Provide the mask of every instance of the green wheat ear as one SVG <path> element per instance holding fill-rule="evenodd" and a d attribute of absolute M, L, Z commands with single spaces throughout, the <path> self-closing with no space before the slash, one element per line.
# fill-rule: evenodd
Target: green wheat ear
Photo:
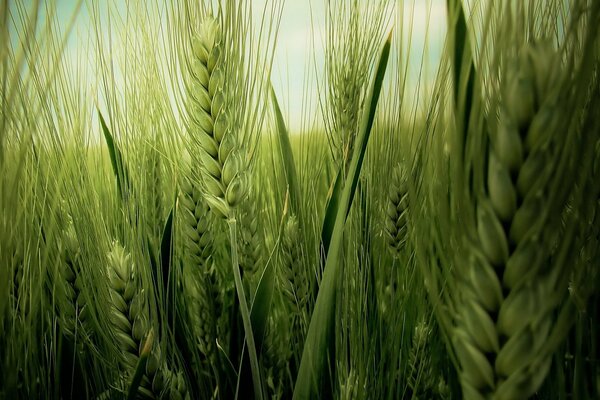
<path fill-rule="evenodd" d="M 214 250 L 213 230 L 215 218 L 201 192 L 192 182 L 191 177 L 185 176 L 181 187 L 180 202 L 184 248 L 184 258 L 185 272 L 184 287 L 188 301 L 187 308 L 190 320 L 193 322 L 192 329 L 197 338 L 197 342 L 200 352 L 213 363 L 216 361 L 216 346 L 217 332 L 216 325 L 220 311 L 219 288 L 216 271 L 212 267 L 212 254 Z"/>
<path fill-rule="evenodd" d="M 243 170 L 246 161 L 241 150 L 238 135 L 239 127 L 233 123 L 231 98 L 227 95 L 226 68 L 225 58 L 226 52 L 222 30 L 219 22 L 214 18 L 209 16 L 204 19 L 198 32 L 192 39 L 191 81 L 189 114 L 192 125 L 190 137 L 199 149 L 199 153 L 196 157 L 201 170 L 205 197 L 211 209 L 222 218 L 231 217 L 232 209 L 246 196 L 247 184 Z"/>
<path fill-rule="evenodd" d="M 563 270 L 563 265 L 553 264 L 549 248 L 540 240 L 544 229 L 541 218 L 544 210 L 551 206 L 543 191 L 553 170 L 551 148 L 548 144 L 552 136 L 553 120 L 556 111 L 549 84 L 561 79 L 556 68 L 559 63 L 557 54 L 552 47 L 544 43 L 526 45 L 506 75 L 498 129 L 491 137 L 491 145 L 489 149 L 486 181 L 487 193 L 477 201 L 477 226 L 478 242 L 470 257 L 469 290 L 465 291 L 459 320 L 452 339 L 461 366 L 460 379 L 466 396 L 479 398 L 491 394 L 497 399 L 526 398 L 534 393 L 546 377 L 551 364 L 551 355 L 542 350 L 553 329 L 554 310 L 558 303 L 548 301 Z"/>
<path fill-rule="evenodd" d="M 307 302 L 309 293 L 308 278 L 304 269 L 302 248 L 299 242 L 301 237 L 299 223 L 295 215 L 291 215 L 286 221 L 282 238 L 282 254 L 283 260 L 282 271 L 284 279 L 283 286 L 283 293 L 297 318 L 303 317 L 303 312 Z"/>
<path fill-rule="evenodd" d="M 196 268 L 204 270 L 208 269 L 207 262 L 213 251 L 213 236 L 211 230 L 214 223 L 213 216 L 210 212 L 209 207 L 202 195 L 201 190 L 194 185 L 190 177 L 184 177 L 181 189 L 179 200 L 182 230 L 184 237 L 184 248 L 186 263 Z"/>
<path fill-rule="evenodd" d="M 388 237 L 388 242 L 390 250 L 395 257 L 399 255 L 405 247 L 408 236 L 408 201 L 407 174 L 406 170 L 402 165 L 398 165 L 393 169 L 391 185 L 389 190 L 389 194 L 387 200 L 385 229 Z"/>
<path fill-rule="evenodd" d="M 63 293 L 61 305 L 60 312 L 61 312 L 65 330 L 69 336 L 75 337 L 75 335 L 87 340 L 91 331 L 87 320 L 89 311 L 89 305 L 86 305 L 86 299 L 82 292 L 81 260 L 79 242 L 72 221 L 69 221 L 67 226 L 62 233 L 62 256 L 60 268 L 61 286 Z"/>
<path fill-rule="evenodd" d="M 215 363 L 216 361 L 217 324 L 220 312 L 220 303 L 215 269 L 211 268 L 210 270 L 204 271 L 196 269 L 192 270 L 188 270 L 188 276 L 185 282 L 186 295 L 188 303 L 187 307 L 190 319 L 193 322 L 192 329 L 196 337 L 197 344 L 200 351 L 210 362 Z"/>
<path fill-rule="evenodd" d="M 110 278 L 110 320 L 117 345 L 122 352 L 121 365 L 127 381 L 132 378 L 143 352 L 148 351 L 144 347 L 146 338 L 152 329 L 147 294 L 142 287 L 134 264 L 129 253 L 118 243 L 114 242 L 111 250 L 107 256 Z M 165 374 L 166 368 L 161 364 L 160 347 L 152 346 L 138 392 L 141 397 L 147 399 L 153 399 L 159 397 L 169 389 Z"/>
<path fill-rule="evenodd" d="M 239 262 L 240 266 L 245 273 L 252 275 L 257 272 L 262 263 L 263 253 L 263 245 L 264 239 L 261 234 L 260 227 L 260 214 L 257 212 L 255 203 L 248 198 L 240 206 L 239 226 L 240 256 Z"/>

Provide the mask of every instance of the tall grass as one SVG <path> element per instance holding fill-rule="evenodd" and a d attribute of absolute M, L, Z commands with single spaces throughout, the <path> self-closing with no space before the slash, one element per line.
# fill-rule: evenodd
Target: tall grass
<path fill-rule="evenodd" d="M 286 93 L 281 93 L 271 72 L 285 3 L 278 2 L 179 0 L 175 2 L 78 2 L 66 18 L 61 5 L 48 1 L 11 1 L 0 4 L 0 315 L 0 398 L 220 398 L 441 399 L 598 398 L 598 267 L 600 198 L 599 41 L 600 4 L 591 0 L 543 0 L 527 2 L 432 1 L 325 2 L 323 16 L 313 15 L 313 46 L 305 85 L 302 133 L 290 134 Z M 432 39 L 437 27 L 433 15 L 445 15 L 445 40 L 440 50 Z M 83 20 L 89 23 L 89 31 L 73 30 Z M 429 65 L 439 51 L 440 65 Z"/>

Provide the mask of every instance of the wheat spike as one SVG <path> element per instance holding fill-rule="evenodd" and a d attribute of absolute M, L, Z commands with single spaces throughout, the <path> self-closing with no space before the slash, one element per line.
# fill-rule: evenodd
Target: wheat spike
<path fill-rule="evenodd" d="M 561 271 L 561 265 L 551 265 L 549 249 L 539 240 L 542 228 L 538 222 L 541 210 L 545 207 L 544 185 L 549 177 L 549 148 L 547 144 L 548 133 L 552 128 L 552 109 L 548 108 L 549 83 L 553 75 L 552 68 L 558 63 L 555 51 L 547 44 L 530 44 L 523 49 L 516 64 L 508 72 L 504 89 L 504 103 L 496 134 L 491 136 L 487 170 L 487 194 L 478 200 L 477 211 L 478 247 L 471 254 L 469 275 L 470 289 L 465 292 L 453 338 L 455 349 L 461 366 L 460 377 L 465 397 L 484 398 L 491 395 L 495 399 L 526 398 L 533 394 L 541 384 L 550 367 L 551 355 L 540 351 L 551 333 L 554 308 L 545 306 Z"/>
<path fill-rule="evenodd" d="M 238 137 L 239 127 L 234 123 L 229 96 L 227 95 L 226 78 L 226 51 L 222 29 L 219 21 L 209 16 L 204 19 L 198 33 L 192 40 L 192 50 L 189 113 L 191 124 L 190 138 L 200 151 L 193 154 L 201 170 L 204 187 L 204 195 L 211 209 L 219 216 L 225 218 L 231 217 L 232 208 L 238 204 L 246 194 L 246 179 L 243 170 L 245 159 L 242 154 Z"/>
<path fill-rule="evenodd" d="M 185 178 L 182 184 L 179 204 L 180 204 L 182 223 L 182 228 L 184 236 L 184 247 L 186 263 L 191 265 L 195 268 L 207 269 L 207 262 L 213 251 L 213 236 L 211 230 L 213 223 L 213 218 L 208 206 L 204 200 L 201 191 L 193 185 L 190 178 Z"/>
<path fill-rule="evenodd" d="M 190 275 L 186 282 L 186 290 L 188 298 L 188 312 L 197 338 L 200 351 L 208 358 L 214 361 L 217 333 L 215 325 L 219 314 L 219 306 L 218 285 L 216 273 L 210 265 L 210 260 L 213 250 L 213 233 L 211 229 L 214 224 L 214 217 L 200 191 L 192 183 L 190 178 L 185 178 L 182 187 L 180 201 L 182 213 L 182 228 L 184 235 L 184 255 L 186 270 Z"/>
<path fill-rule="evenodd" d="M 199 350 L 206 356 L 209 361 L 214 362 L 216 355 L 217 323 L 220 309 L 220 303 L 215 271 L 212 267 L 209 271 L 204 271 L 196 269 L 188 271 L 191 275 L 185 282 L 188 299 L 188 313 L 193 324 L 193 328 L 197 341 Z"/>
<path fill-rule="evenodd" d="M 386 210 L 387 216 L 385 228 L 388 238 L 388 242 L 390 250 L 395 257 L 399 256 L 406 244 L 408 233 L 408 203 L 407 174 L 405 168 L 401 165 L 399 165 L 394 168 L 392 176 L 392 180 L 387 201 L 387 206 Z"/>
<path fill-rule="evenodd" d="M 151 331 L 151 324 L 146 291 L 142 289 L 130 255 L 119 243 L 115 242 L 107 257 L 108 261 L 110 277 L 110 319 L 115 337 L 118 345 L 123 354 L 121 362 L 122 367 L 128 377 L 132 375 L 136 368 L 145 344 L 145 339 Z M 153 346 L 147 363 L 146 370 L 137 393 L 143 398 L 153 399 L 161 396 L 167 389 L 164 372 L 165 371 L 160 362 L 160 350 L 159 346 Z"/>
<path fill-rule="evenodd" d="M 75 334 L 87 340 L 91 331 L 86 320 L 89 307 L 86 303 L 86 299 L 82 292 L 82 286 L 81 265 L 79 244 L 73 224 L 70 220 L 67 226 L 63 233 L 63 250 L 62 262 L 60 268 L 60 280 L 63 300 L 60 310 L 64 324 L 65 332 L 73 338 Z"/>
<path fill-rule="evenodd" d="M 245 201 L 240 208 L 239 227 L 239 263 L 243 272 L 252 275 L 258 270 L 261 264 L 263 252 L 263 244 L 264 240 L 261 236 L 259 229 L 260 224 L 259 220 L 260 216 L 256 210 L 255 203 L 250 201 Z"/>
<path fill-rule="evenodd" d="M 345 63 L 340 72 L 340 76 L 335 81 L 334 89 L 338 89 L 333 98 L 333 104 L 339 111 L 336 115 L 336 122 L 338 133 L 337 142 L 334 142 L 335 146 L 341 151 L 342 158 L 346 164 L 352 155 L 355 138 L 357 134 L 358 124 L 358 117 L 361 106 L 360 94 L 362 89 L 362 81 L 358 79 L 359 74 L 352 68 L 357 66 L 351 66 Z"/>
<path fill-rule="evenodd" d="M 173 372 L 167 371 L 170 392 L 169 393 L 169 398 L 173 400 L 188 400 L 191 398 L 186 385 L 183 374 L 182 372 Z"/>
<path fill-rule="evenodd" d="M 303 257 L 300 244 L 300 233 L 299 224 L 296 216 L 291 215 L 286 222 L 283 233 L 282 242 L 282 247 L 283 265 L 282 270 L 284 279 L 283 286 L 283 293 L 292 307 L 292 310 L 296 310 L 296 314 L 304 309 L 307 303 L 309 290 L 308 285 L 308 279 L 304 270 Z"/>
<path fill-rule="evenodd" d="M 408 365 L 409 367 L 407 381 L 408 387 L 412 393 L 411 398 L 416 399 L 420 399 L 431 398 L 434 393 L 438 394 L 438 384 L 437 377 L 434 373 L 431 357 L 430 342 L 432 333 L 432 329 L 425 319 L 421 319 L 415 326 L 408 358 Z"/>

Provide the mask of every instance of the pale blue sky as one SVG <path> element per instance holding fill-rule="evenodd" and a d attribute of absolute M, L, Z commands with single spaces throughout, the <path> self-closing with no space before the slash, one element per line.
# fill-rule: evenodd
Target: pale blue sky
<path fill-rule="evenodd" d="M 316 63 L 318 71 L 322 69 L 324 57 L 323 39 L 321 35 L 325 29 L 325 14 L 326 0 L 305 1 L 301 0 L 287 0 L 283 13 L 278 46 L 276 50 L 273 71 L 273 83 L 276 91 L 281 99 L 289 120 L 291 131 L 296 132 L 302 129 L 302 100 L 306 87 L 315 88 L 314 71 Z M 427 21 L 429 17 L 429 36 L 427 40 L 431 78 L 439 60 L 446 30 L 446 9 L 444 0 L 404 0 L 405 14 L 404 31 L 408 32 L 408 15 L 413 13 L 413 23 L 411 47 L 412 56 L 410 68 L 413 78 L 417 75 L 425 43 Z M 310 73 L 308 86 L 304 80 L 308 71 Z M 259 0 L 258 4 L 262 3 L 266 0 Z M 412 86 L 417 83 L 413 79 Z"/>
<path fill-rule="evenodd" d="M 315 64 L 317 73 L 321 74 L 324 56 L 323 40 L 322 35 L 325 29 L 325 14 L 326 0 L 286 0 L 284 6 L 277 47 L 275 53 L 272 78 L 274 86 L 290 125 L 291 131 L 295 132 L 307 127 L 302 125 L 303 115 L 310 115 L 309 110 L 302 110 L 303 98 L 307 95 L 305 87 L 311 88 L 312 96 L 316 96 Z M 431 79 L 440 56 L 446 25 L 445 0 L 404 0 L 405 16 L 414 15 L 411 44 L 412 50 L 410 69 L 415 77 L 419 67 L 424 46 L 427 22 L 429 17 L 429 36 L 427 41 Z M 72 60 L 83 54 L 81 46 L 87 32 L 89 17 L 84 4 L 66 51 L 66 56 Z M 66 25 L 71 15 L 76 1 L 67 0 L 59 0 L 57 12 Z M 258 10 L 271 0 L 253 0 L 253 6 Z M 408 31 L 408 21 L 406 16 L 403 30 Z M 312 99 L 308 102 L 316 106 L 316 100 Z M 261 13 L 255 13 L 257 19 Z"/>

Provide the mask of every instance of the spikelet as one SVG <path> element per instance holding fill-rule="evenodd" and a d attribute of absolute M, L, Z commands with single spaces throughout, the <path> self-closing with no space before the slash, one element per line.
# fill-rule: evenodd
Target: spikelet
<path fill-rule="evenodd" d="M 176 400 L 188 400 L 191 398 L 182 371 L 174 372 L 168 369 L 163 369 L 163 380 L 165 385 L 168 389 L 164 397 L 169 399 Z"/>
<path fill-rule="evenodd" d="M 240 208 L 239 227 L 239 234 L 238 238 L 239 244 L 239 264 L 245 274 L 253 275 L 259 268 L 262 262 L 263 250 L 263 244 L 264 240 L 261 236 L 259 229 L 260 224 L 259 221 L 260 216 L 256 209 L 254 201 L 244 201 Z"/>
<path fill-rule="evenodd" d="M 226 50 L 223 33 L 220 22 L 209 16 L 204 19 L 198 32 L 191 40 L 192 55 L 190 63 L 190 73 L 188 111 L 190 122 L 189 137 L 198 150 L 191 153 L 195 164 L 200 166 L 204 188 L 204 195 L 211 209 L 220 217 L 227 218 L 232 216 L 232 208 L 239 204 L 246 194 L 246 179 L 244 171 L 246 161 L 240 148 L 239 128 L 232 115 L 232 105 L 228 95 L 227 82 Z"/>
<path fill-rule="evenodd" d="M 408 235 L 408 204 L 407 175 L 406 171 L 402 165 L 399 165 L 394 168 L 392 175 L 392 180 L 387 200 L 385 229 L 387 234 L 389 247 L 392 253 L 396 258 L 400 254 L 405 247 Z"/>
<path fill-rule="evenodd" d="M 555 276 L 561 265 L 551 265 L 549 250 L 540 241 L 542 230 L 539 217 L 547 204 L 544 188 L 552 169 L 548 143 L 552 133 L 552 122 L 556 111 L 551 108 L 549 81 L 556 76 L 552 69 L 558 63 L 556 52 L 546 43 L 528 44 L 506 74 L 503 89 L 503 99 L 497 129 L 491 136 L 486 178 L 487 194 L 478 200 L 476 213 L 478 242 L 468 259 L 468 277 L 470 285 L 464 294 L 452 340 L 460 365 L 460 379 L 465 397 L 485 398 L 493 394 L 493 399 L 527 398 L 536 391 L 548 369 L 550 357 L 539 351 L 549 336 L 552 324 L 552 313 L 544 305 L 553 290 Z"/>

